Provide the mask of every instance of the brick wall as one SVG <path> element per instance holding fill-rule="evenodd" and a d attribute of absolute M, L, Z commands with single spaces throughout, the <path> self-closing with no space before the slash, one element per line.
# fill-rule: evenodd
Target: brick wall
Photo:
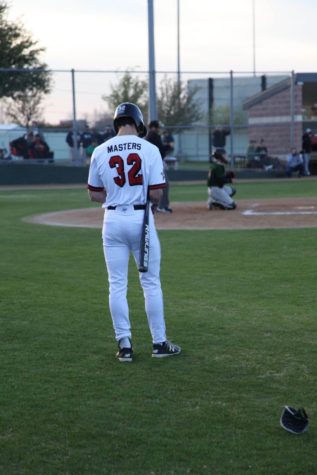
<path fill-rule="evenodd" d="M 263 138 L 268 148 L 270 155 L 282 156 L 288 154 L 291 146 L 291 87 L 287 88 L 255 104 L 250 106 L 248 110 L 249 124 L 248 132 L 249 140 L 254 140 L 258 141 Z M 294 146 L 301 150 L 302 124 L 302 85 L 295 85 L 294 92 L 294 114 L 296 118 L 294 125 Z M 259 123 L 252 123 L 253 120 Z"/>

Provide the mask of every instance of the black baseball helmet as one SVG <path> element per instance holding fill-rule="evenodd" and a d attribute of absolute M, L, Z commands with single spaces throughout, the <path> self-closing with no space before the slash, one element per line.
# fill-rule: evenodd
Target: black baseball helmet
<path fill-rule="evenodd" d="M 138 106 L 132 103 L 127 102 L 117 106 L 114 115 L 113 123 L 116 134 L 118 131 L 118 120 L 121 118 L 129 118 L 133 120 L 137 129 L 139 137 L 144 137 L 147 132 L 144 122 L 143 116 L 141 111 Z"/>

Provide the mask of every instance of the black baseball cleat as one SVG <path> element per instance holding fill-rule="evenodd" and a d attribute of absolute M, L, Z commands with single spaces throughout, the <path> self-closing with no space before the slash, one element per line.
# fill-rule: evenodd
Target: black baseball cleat
<path fill-rule="evenodd" d="M 226 207 L 226 210 L 233 210 L 237 208 L 237 206 L 235 202 L 233 202 L 230 206 Z"/>
<path fill-rule="evenodd" d="M 119 361 L 122 362 L 132 362 L 133 360 L 133 352 L 132 345 L 129 347 L 125 347 L 121 348 L 120 346 L 120 342 L 119 340 L 118 347 L 119 345 L 119 350 L 116 355 Z"/>
<path fill-rule="evenodd" d="M 153 344 L 152 357 L 159 358 L 161 358 L 180 354 L 181 352 L 181 347 L 178 346 L 172 343 L 167 340 L 167 341 L 157 344 Z"/>
<path fill-rule="evenodd" d="M 225 205 L 222 204 L 217 202 L 213 202 L 213 206 L 222 210 L 232 210 L 236 209 L 237 206 L 235 202 L 234 202 L 230 205 L 225 206 Z"/>
<path fill-rule="evenodd" d="M 166 212 L 172 213 L 173 211 L 170 207 L 166 207 L 164 208 Z"/>
<path fill-rule="evenodd" d="M 214 202 L 212 203 L 213 207 L 218 208 L 222 210 L 225 210 L 226 208 L 225 206 L 220 203 L 216 202 Z"/>

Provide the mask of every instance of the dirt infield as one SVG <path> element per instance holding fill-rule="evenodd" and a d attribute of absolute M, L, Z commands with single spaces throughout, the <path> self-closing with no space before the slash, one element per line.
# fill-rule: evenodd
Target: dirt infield
<path fill-rule="evenodd" d="M 281 199 L 257 200 L 239 200 L 237 209 L 232 211 L 214 210 L 209 211 L 206 206 L 206 202 L 173 202 L 173 213 L 157 213 L 155 219 L 158 230 L 196 230 L 223 229 L 249 229 L 317 227 L 317 198 L 283 198 Z M 88 208 L 86 209 L 70 210 L 38 215 L 25 218 L 25 221 L 41 224 L 72 227 L 102 228 L 103 210 L 99 208 Z"/>

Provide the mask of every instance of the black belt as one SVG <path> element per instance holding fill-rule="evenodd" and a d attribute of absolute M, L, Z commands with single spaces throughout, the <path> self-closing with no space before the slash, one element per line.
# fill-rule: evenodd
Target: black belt
<path fill-rule="evenodd" d="M 135 211 L 136 210 L 145 210 L 146 206 L 145 204 L 139 204 L 137 205 L 133 205 Z M 116 206 L 108 206 L 107 209 L 110 210 L 114 210 L 118 207 Z"/>

